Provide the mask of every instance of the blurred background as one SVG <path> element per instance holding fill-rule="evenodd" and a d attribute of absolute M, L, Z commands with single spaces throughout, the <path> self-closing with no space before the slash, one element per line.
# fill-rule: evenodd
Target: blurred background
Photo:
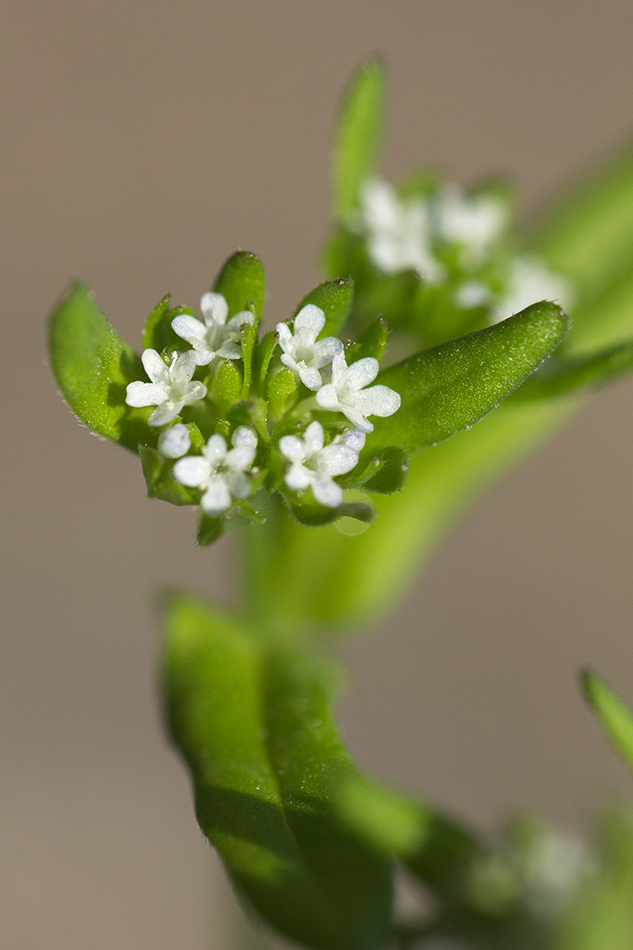
<path fill-rule="evenodd" d="M 221 950 L 229 945 L 229 900 L 219 867 L 195 825 L 187 776 L 163 738 L 155 686 L 158 632 L 151 601 L 159 582 L 178 583 L 222 599 L 231 592 L 231 541 L 207 552 L 193 547 L 193 513 L 146 500 L 140 467 L 134 457 L 83 432 L 60 401 L 46 365 L 44 330 L 47 313 L 72 277 L 83 278 L 120 334 L 138 348 L 145 315 L 166 291 L 194 307 L 228 254 L 238 247 L 255 251 L 267 264 L 269 321 L 281 320 L 319 279 L 316 260 L 328 223 L 328 159 L 335 108 L 352 68 L 371 51 L 385 54 L 391 73 L 391 113 L 384 172 L 393 177 L 426 163 L 444 162 L 462 182 L 496 169 L 512 173 L 528 211 L 562 180 L 633 133 L 633 8 L 616 0 L 533 0 L 529 5 L 490 0 L 324 0 L 320 2 L 213 0 L 24 3 L 4 0 L 0 60 L 3 330 L 3 625 L 0 682 L 0 945 L 15 950 L 173 950 Z M 633 382 L 603 393 L 548 447 L 482 502 L 450 538 L 398 611 L 369 639 L 346 648 L 355 686 L 340 709 L 347 741 L 361 764 L 488 827 L 519 805 L 536 809 L 564 827 L 577 829 L 605 794 L 633 795 L 633 785 L 602 740 L 577 691 L 578 666 L 595 665 L 623 692 L 633 697 L 632 581 L 633 545 Z"/>

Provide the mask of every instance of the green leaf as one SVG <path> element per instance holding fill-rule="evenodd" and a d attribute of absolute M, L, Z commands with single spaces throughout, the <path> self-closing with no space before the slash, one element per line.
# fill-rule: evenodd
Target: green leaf
<path fill-rule="evenodd" d="M 223 534 L 225 529 L 222 517 L 211 517 L 201 508 L 199 512 L 198 517 L 196 536 L 196 542 L 201 547 L 206 547 L 210 546 L 220 539 Z"/>
<path fill-rule="evenodd" d="M 359 337 L 356 343 L 346 349 L 346 356 L 348 364 L 361 358 L 370 357 L 381 360 L 387 343 L 388 333 L 389 332 L 387 323 L 382 317 L 378 317 L 376 320 L 372 321 Z"/>
<path fill-rule="evenodd" d="M 274 420 L 279 419 L 287 410 L 292 404 L 296 397 L 297 391 L 297 385 L 294 375 L 291 370 L 287 368 L 283 368 L 270 377 L 268 388 L 268 395 L 270 416 Z"/>
<path fill-rule="evenodd" d="M 587 173 L 555 203 L 532 237 L 531 244 L 545 259 L 551 268 L 572 278 L 583 301 L 599 296 L 606 287 L 625 274 L 629 273 L 633 254 L 633 150 L 630 146 L 606 161 L 602 161 Z"/>
<path fill-rule="evenodd" d="M 280 644 L 262 628 L 222 614 L 194 600 L 177 595 L 167 603 L 164 678 L 167 711 L 172 734 L 191 771 L 195 790 L 196 815 L 204 833 L 219 851 L 238 892 L 273 926 L 291 939 L 318 950 L 375 950 L 387 942 L 391 889 L 391 863 L 344 829 L 333 810 L 333 796 L 340 782 L 355 770 L 336 728 L 331 709 L 333 685 L 338 678 L 338 669 L 318 656 L 306 643 Z"/>
<path fill-rule="evenodd" d="M 143 474 L 145 478 L 149 497 L 161 499 L 177 506 L 197 505 L 199 497 L 199 491 L 186 487 L 175 481 L 171 474 L 173 464 L 166 460 L 154 449 L 148 446 L 139 445 L 139 453 L 142 465 Z"/>
<path fill-rule="evenodd" d="M 253 371 L 253 366 L 258 338 L 257 331 L 253 325 L 246 323 L 241 325 L 239 330 L 241 343 L 242 359 L 244 370 L 244 378 L 242 390 L 242 399 L 245 400 L 249 398 L 251 390 Z"/>
<path fill-rule="evenodd" d="M 612 382 L 633 370 L 633 343 L 628 342 L 610 348 L 593 356 L 556 360 L 552 358 L 551 367 L 547 365 L 547 372 L 534 374 L 516 393 L 513 398 L 523 400 L 546 399 L 589 388 L 596 388 Z"/>
<path fill-rule="evenodd" d="M 184 341 L 173 330 L 171 324 L 173 319 L 179 314 L 185 313 L 194 315 L 190 309 L 180 306 L 171 309 L 171 298 L 168 293 L 151 312 L 146 321 L 143 333 L 143 349 L 151 348 L 160 352 L 183 348 Z"/>
<path fill-rule="evenodd" d="M 333 209 L 335 219 L 351 219 L 358 206 L 361 188 L 364 182 L 373 172 L 382 131 L 385 93 L 385 69 L 380 61 L 373 59 L 363 63 L 352 78 L 343 99 L 335 137 L 332 176 L 333 180 Z"/>
<path fill-rule="evenodd" d="M 378 381 L 399 392 L 402 398 L 402 406 L 393 416 L 375 421 L 375 429 L 368 439 L 368 445 L 399 445 L 410 451 L 438 442 L 475 423 L 518 387 L 552 351 L 567 331 L 567 318 L 561 309 L 552 303 L 542 302 L 531 306 L 501 323 L 424 352 L 390 368 L 379 375 Z"/>
<path fill-rule="evenodd" d="M 214 285 L 214 291 L 222 294 L 228 302 L 230 317 L 244 310 L 252 308 L 255 315 L 255 324 L 259 323 L 262 317 L 265 297 L 265 274 L 263 266 L 258 257 L 250 252 L 237 251 L 225 263 Z"/>
<path fill-rule="evenodd" d="M 385 494 L 391 494 L 402 489 L 407 479 L 409 459 L 406 453 L 397 446 L 387 446 L 379 451 L 371 460 L 361 479 L 363 490 Z"/>
<path fill-rule="evenodd" d="M 255 382 L 258 392 L 262 392 L 264 388 L 274 350 L 277 345 L 277 335 L 275 331 L 271 330 L 264 334 L 258 348 L 255 373 Z"/>
<path fill-rule="evenodd" d="M 225 360 L 220 365 L 216 374 L 212 379 L 210 389 L 213 400 L 218 408 L 220 415 L 225 415 L 227 411 L 241 399 L 243 380 L 242 373 L 233 360 Z"/>
<path fill-rule="evenodd" d="M 296 309 L 295 316 L 306 305 L 313 304 L 323 310 L 325 315 L 325 325 L 318 337 L 323 338 L 330 336 L 339 336 L 350 312 L 352 306 L 354 290 L 354 282 L 351 278 L 337 279 L 323 283 L 305 296 Z"/>
<path fill-rule="evenodd" d="M 593 671 L 587 670 L 581 673 L 581 683 L 585 697 L 596 716 L 608 740 L 620 755 L 631 770 L 633 770 L 633 711 L 611 687 Z"/>
<path fill-rule="evenodd" d="M 305 526 L 314 526 L 330 524 L 343 518 L 348 517 L 369 525 L 375 517 L 375 510 L 369 499 L 363 498 L 356 500 L 352 500 L 352 496 L 348 496 L 351 500 L 346 500 L 336 508 L 327 507 L 317 502 L 309 492 L 305 492 L 301 498 L 284 490 L 282 494 L 296 520 Z"/>
<path fill-rule="evenodd" d="M 118 335 L 103 315 L 90 292 L 84 285 L 78 283 L 73 285 L 53 311 L 50 324 L 49 343 L 52 369 L 65 401 L 82 422 L 99 435 L 107 437 L 135 452 L 139 443 L 145 443 L 156 438 L 147 425 L 148 409 L 131 409 L 125 404 L 126 386 L 130 382 L 147 378 L 139 357 Z"/>
<path fill-rule="evenodd" d="M 363 840 L 385 854 L 395 856 L 404 862 L 416 876 L 445 899 L 454 897 L 471 862 L 483 852 L 483 847 L 473 832 L 417 799 L 363 776 L 354 775 L 341 784 L 337 798 L 337 806 L 344 821 Z"/>

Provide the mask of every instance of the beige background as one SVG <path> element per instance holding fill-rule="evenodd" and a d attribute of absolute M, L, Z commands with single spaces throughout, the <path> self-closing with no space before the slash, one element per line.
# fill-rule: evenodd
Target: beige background
<path fill-rule="evenodd" d="M 257 251 L 269 268 L 269 317 L 280 320 L 316 281 L 315 254 L 327 228 L 328 153 L 333 114 L 343 84 L 359 59 L 378 49 L 391 68 L 391 128 L 384 170 L 392 176 L 426 162 L 445 161 L 462 180 L 496 168 L 515 173 L 527 203 L 633 129 L 633 8 L 620 0 L 533 0 L 529 5 L 488 0 L 343 0 L 332 2 L 209 0 L 5 2 L 0 37 L 3 341 L 1 370 L 4 467 L 3 585 L 4 625 L 0 674 L 0 946 L 18 950 L 168 950 L 224 948 L 226 892 L 192 816 L 188 780 L 162 738 L 154 689 L 157 634 L 149 603 L 156 582 L 167 580 L 221 596 L 231 583 L 230 545 L 205 553 L 192 546 L 192 513 L 145 501 L 140 469 L 130 455 L 88 436 L 63 408 L 47 371 L 43 337 L 45 315 L 72 276 L 90 283 L 110 320 L 136 346 L 145 314 L 166 290 L 194 306 L 225 257 L 239 246 Z M 602 742 L 578 696 L 574 675 L 580 664 L 593 663 L 632 697 L 633 387 L 626 382 L 598 399 L 559 439 L 480 505 L 449 541 L 389 626 L 350 651 L 357 686 L 341 710 L 346 734 L 359 761 L 488 825 L 515 803 L 536 807 L 565 825 L 575 825 L 605 787 L 633 795 L 633 784 Z"/>

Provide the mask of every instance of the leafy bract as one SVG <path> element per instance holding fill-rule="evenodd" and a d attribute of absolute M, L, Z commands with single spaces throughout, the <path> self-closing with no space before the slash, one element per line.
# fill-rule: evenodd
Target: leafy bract
<path fill-rule="evenodd" d="M 330 707 L 337 671 L 305 643 L 279 643 L 261 628 L 222 614 L 188 597 L 174 595 L 167 600 L 164 681 L 168 716 L 172 734 L 192 773 L 197 817 L 203 831 L 219 851 L 238 890 L 266 920 L 291 939 L 320 950 L 369 950 L 384 946 L 387 939 L 391 889 L 391 863 L 351 833 L 339 822 L 332 804 L 336 787 L 356 772 L 337 731 Z"/>
<path fill-rule="evenodd" d="M 263 265 L 259 258 L 253 253 L 244 251 L 237 251 L 226 261 L 214 284 L 214 291 L 222 294 L 227 301 L 229 308 L 229 317 L 252 307 L 256 323 L 261 321 L 265 298 L 265 273 Z"/>
<path fill-rule="evenodd" d="M 633 343 L 627 342 L 589 356 L 554 360 L 546 373 L 534 374 L 517 392 L 514 398 L 523 399 L 547 399 L 581 390 L 599 387 L 615 381 L 633 370 Z"/>
<path fill-rule="evenodd" d="M 401 393 L 402 407 L 389 418 L 377 420 L 367 444 L 401 445 L 405 450 L 413 450 L 444 440 L 459 430 L 473 425 L 518 387 L 552 351 L 567 331 L 567 318 L 561 309 L 553 303 L 543 302 L 531 306 L 505 321 L 422 353 L 384 371 L 376 380 Z"/>
<path fill-rule="evenodd" d="M 135 452 L 139 442 L 148 442 L 147 418 L 150 412 L 145 409 L 133 409 L 125 404 L 126 385 L 132 381 L 147 378 L 137 354 L 121 339 L 102 313 L 89 290 L 83 284 L 77 283 L 71 286 L 51 315 L 49 342 L 52 369 L 65 401 L 80 420 L 96 433 L 118 443 Z"/>
<path fill-rule="evenodd" d="M 352 306 L 354 290 L 354 281 L 350 278 L 341 278 L 323 283 L 305 296 L 297 308 L 295 315 L 306 305 L 313 304 L 323 310 L 325 317 L 325 325 L 319 336 L 322 338 L 330 336 L 338 336 L 343 328 Z"/>
<path fill-rule="evenodd" d="M 333 178 L 333 207 L 335 219 L 349 220 L 357 209 L 362 185 L 373 170 L 382 130 L 385 90 L 385 71 L 381 62 L 373 58 L 362 64 L 352 79 L 343 100 L 335 137 L 332 172 Z"/>
<path fill-rule="evenodd" d="M 633 711 L 611 687 L 600 677 L 595 672 L 587 670 L 582 673 L 581 682 L 585 697 L 596 716 L 607 738 L 631 770 L 633 770 Z"/>

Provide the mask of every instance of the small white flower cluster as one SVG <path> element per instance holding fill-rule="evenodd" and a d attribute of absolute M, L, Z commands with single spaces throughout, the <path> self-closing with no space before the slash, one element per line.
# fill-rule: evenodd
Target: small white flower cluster
<path fill-rule="evenodd" d="M 292 327 L 280 322 L 276 329 L 282 353 L 281 360 L 314 394 L 319 408 L 342 413 L 355 427 L 325 446 L 325 432 L 317 420 L 309 424 L 302 437 L 291 435 L 280 438 L 277 449 L 288 464 L 283 478 L 288 488 L 299 493 L 310 488 L 318 504 L 335 508 L 343 502 L 343 490 L 333 479 L 354 470 L 367 433 L 374 430 L 369 415 L 389 416 L 400 407 L 400 395 L 383 385 L 372 385 L 380 366 L 375 358 L 364 358 L 347 367 L 342 341 L 332 337 L 317 339 L 325 324 L 324 311 L 309 303 L 296 315 Z M 203 322 L 190 315 L 178 315 L 171 322 L 172 329 L 193 348 L 185 352 L 172 354 L 169 366 L 153 348 L 144 350 L 141 361 L 151 382 L 134 381 L 127 386 L 126 404 L 135 407 L 156 406 L 147 423 L 158 428 L 173 422 L 184 407 L 207 397 L 206 385 L 192 379 L 197 367 L 210 365 L 215 359 L 240 359 L 239 326 L 254 323 L 253 313 L 245 309 L 228 320 L 228 303 L 221 294 L 208 292 L 201 299 Z M 231 449 L 222 435 L 212 434 L 198 455 L 187 455 L 192 445 L 187 426 L 178 422 L 160 433 L 157 450 L 166 459 L 175 461 L 171 475 L 179 484 L 201 490 L 201 508 L 214 518 L 229 510 L 234 499 L 245 500 L 251 492 L 258 438 L 249 426 L 240 426 L 233 432 Z M 325 382 L 321 372 L 330 367 L 330 380 Z"/>
<path fill-rule="evenodd" d="M 478 273 L 506 228 L 508 219 L 507 208 L 501 199 L 485 193 L 467 195 L 457 184 L 446 184 L 427 196 L 400 197 L 392 186 L 383 180 L 369 179 L 362 190 L 358 229 L 364 236 L 371 261 L 381 271 L 390 275 L 414 268 L 429 285 L 442 285 L 448 277 L 447 266 L 437 257 L 437 251 L 443 244 L 459 247 L 458 262 L 464 278 L 454 291 L 453 302 L 458 309 L 489 308 L 491 322 L 496 323 L 540 300 L 554 300 L 569 307 L 571 290 L 568 280 L 550 272 L 536 256 L 518 256 L 511 262 L 506 291 L 500 298 Z"/>

